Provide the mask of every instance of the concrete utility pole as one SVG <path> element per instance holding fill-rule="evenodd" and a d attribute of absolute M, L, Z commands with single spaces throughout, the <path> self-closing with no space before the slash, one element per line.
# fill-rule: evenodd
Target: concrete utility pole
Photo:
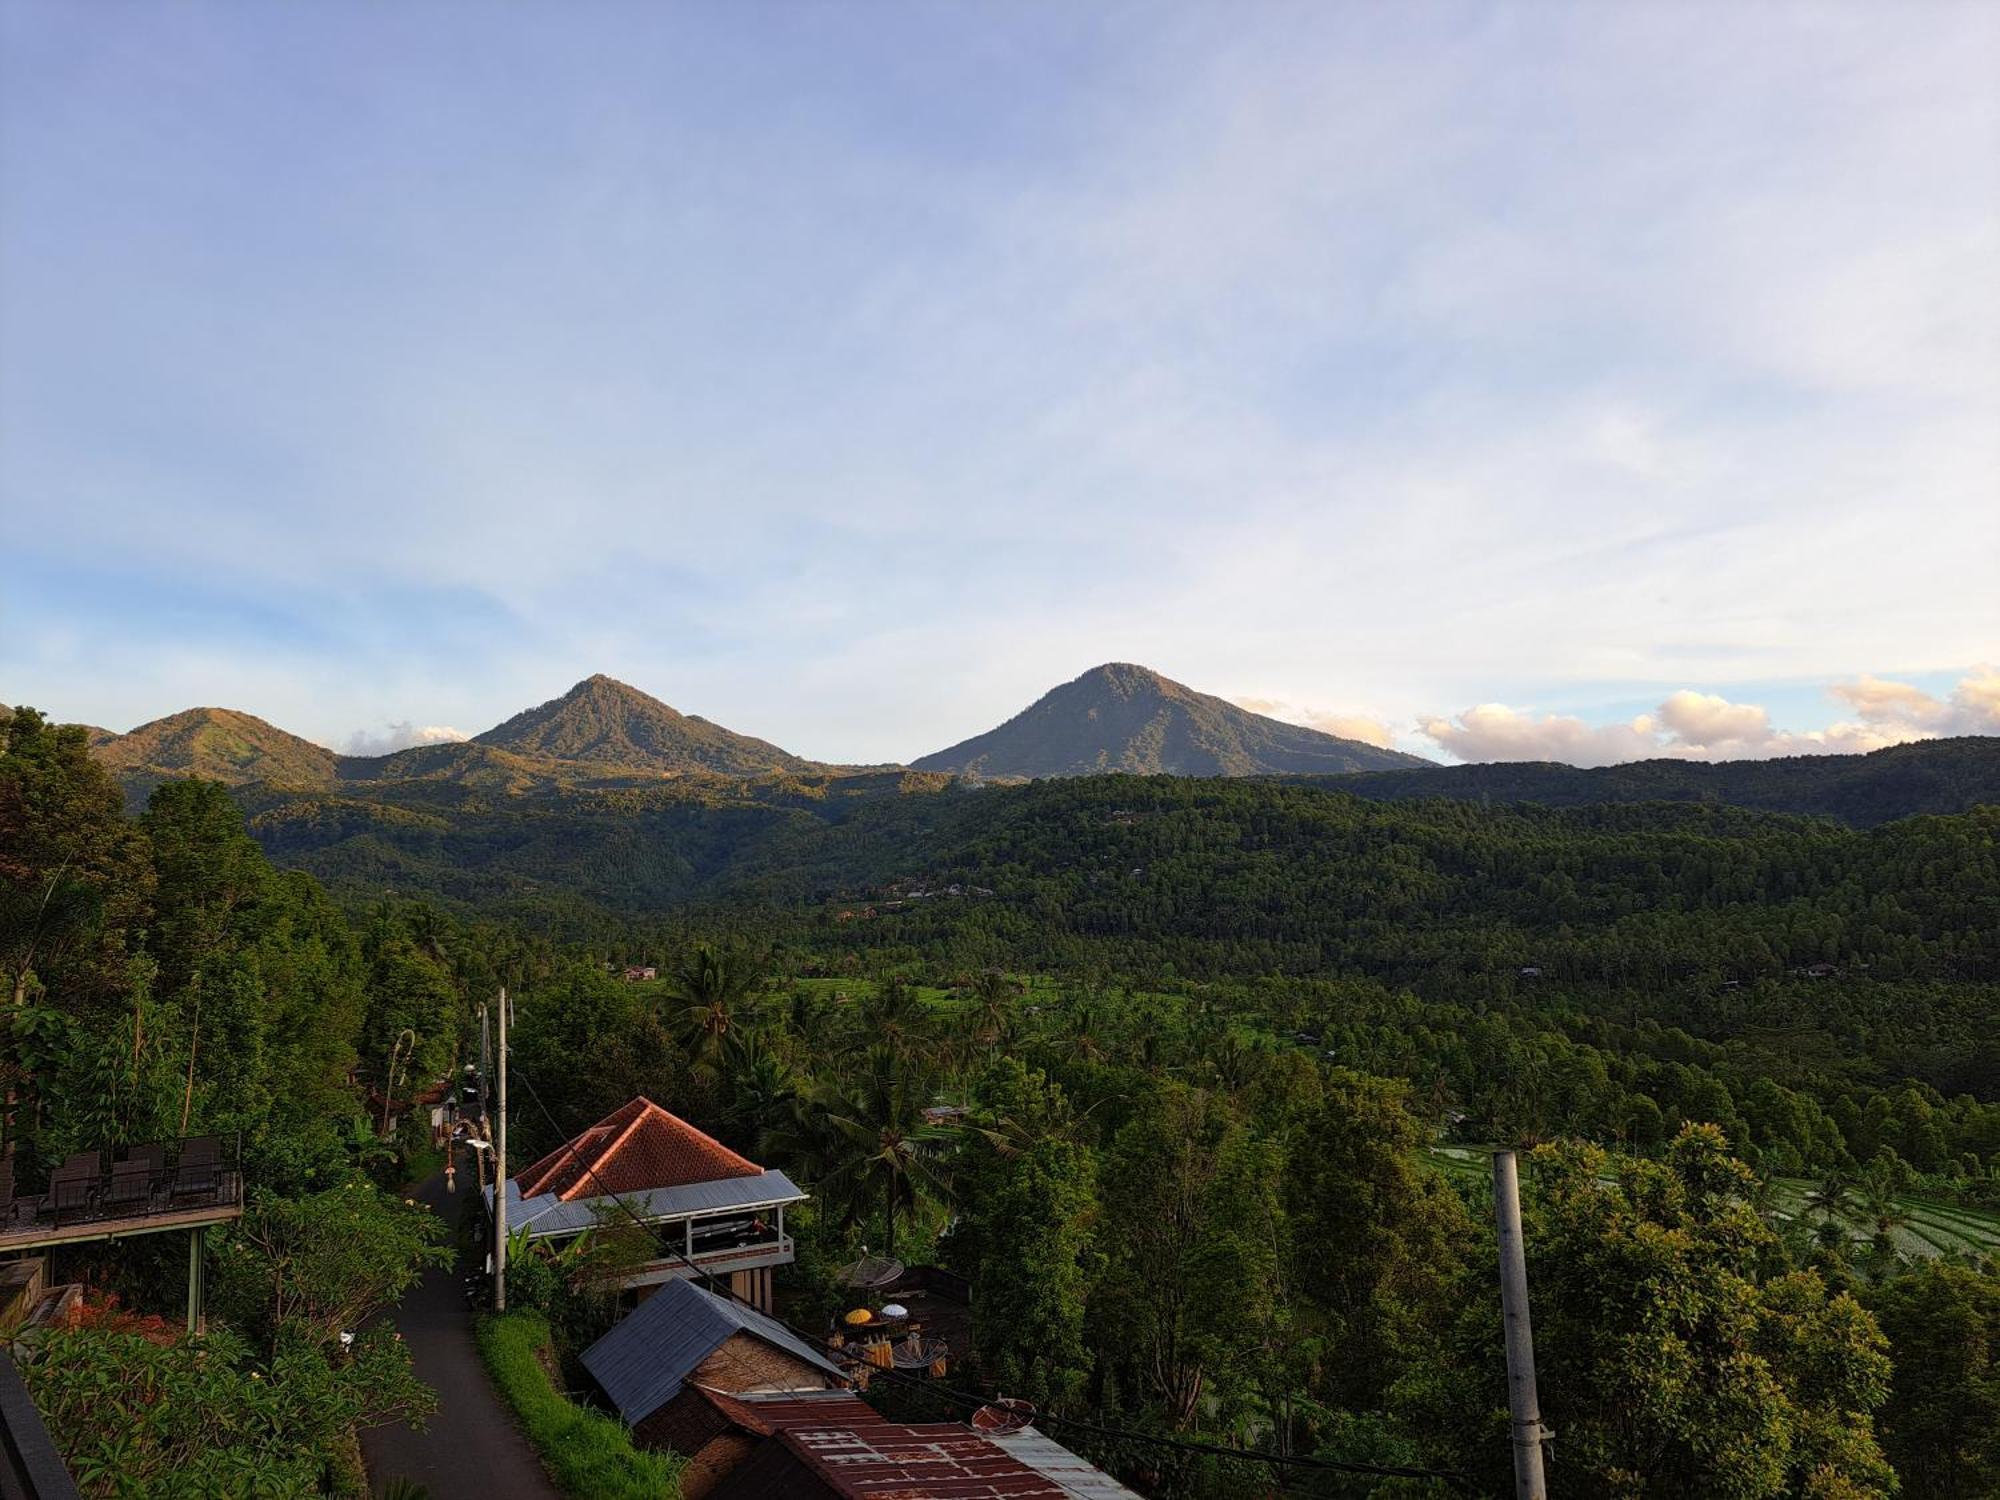
<path fill-rule="evenodd" d="M 505 1279 L 507 1247 L 506 1189 L 507 1181 L 506 1150 L 508 1050 L 508 1019 L 509 1005 L 506 991 L 503 986 L 498 997 L 497 1098 L 493 1132 L 495 1155 L 494 1192 L 494 1302 L 496 1310 L 504 1312 L 506 1307 Z"/>
<path fill-rule="evenodd" d="M 1516 1493 L 1517 1500 L 1546 1500 L 1543 1447 L 1545 1436 L 1538 1405 L 1515 1151 L 1502 1149 L 1493 1154 L 1493 1179 L 1498 1237 Z"/>

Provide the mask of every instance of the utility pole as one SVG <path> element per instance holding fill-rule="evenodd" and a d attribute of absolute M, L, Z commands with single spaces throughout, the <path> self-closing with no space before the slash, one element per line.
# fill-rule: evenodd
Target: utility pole
<path fill-rule="evenodd" d="M 1547 1500 L 1543 1468 L 1543 1442 L 1548 1435 L 1541 1422 L 1537 1394 L 1515 1151 L 1501 1148 L 1493 1155 L 1493 1180 L 1498 1237 L 1515 1482 L 1517 1500 Z"/>
<path fill-rule="evenodd" d="M 494 1203 L 494 1303 L 496 1311 L 504 1312 L 506 1307 L 505 1281 L 507 1246 L 506 1190 L 507 1182 L 506 1150 L 509 999 L 503 986 L 498 994 L 497 1103 L 492 1133 L 495 1144 Z"/>

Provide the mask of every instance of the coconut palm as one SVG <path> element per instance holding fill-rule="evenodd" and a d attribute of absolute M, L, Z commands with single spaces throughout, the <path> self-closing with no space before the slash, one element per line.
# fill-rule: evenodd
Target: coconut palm
<path fill-rule="evenodd" d="M 946 1201 L 951 1193 L 941 1156 L 958 1132 L 926 1123 L 923 1113 L 929 1094 L 916 1070 L 892 1048 L 883 1045 L 872 1052 L 868 1068 L 853 1090 L 824 1092 L 802 1113 L 822 1116 L 806 1128 L 825 1169 L 816 1186 L 844 1209 L 847 1222 L 856 1222 L 877 1204 L 884 1214 L 885 1253 L 893 1259 L 897 1224 L 925 1201 Z"/>
<path fill-rule="evenodd" d="M 1874 1227 L 1873 1250 L 1885 1263 L 1895 1256 L 1893 1232 L 1909 1222 L 1909 1215 L 1898 1199 L 1892 1177 L 1886 1172 L 1871 1170 L 1863 1176 L 1857 1196 L 1857 1206 L 1864 1219 Z"/>
<path fill-rule="evenodd" d="M 892 978 L 882 982 L 861 1004 L 859 1017 L 865 1046 L 886 1049 L 904 1063 L 925 1057 L 931 1050 L 930 1019 L 914 987 L 900 979 Z"/>
<path fill-rule="evenodd" d="M 1760 1218 L 1768 1221 L 1773 1219 L 1778 1205 L 1778 1182 L 1776 1176 L 1768 1171 L 1758 1171 L 1745 1196 L 1746 1203 Z"/>
<path fill-rule="evenodd" d="M 798 1078 L 790 1061 L 772 1045 L 764 1030 L 738 1026 L 729 1032 L 720 1049 L 719 1071 L 726 1077 L 730 1116 L 736 1123 L 735 1133 L 748 1139 L 774 1121 L 785 1117 L 798 1093 Z"/>
<path fill-rule="evenodd" d="M 672 966 L 665 977 L 668 997 L 679 1006 L 678 1040 L 700 1064 L 713 1068 L 733 1030 L 740 1024 L 743 1005 L 762 987 L 762 969 L 743 952 L 699 944 Z"/>
<path fill-rule="evenodd" d="M 999 969 L 983 971 L 966 991 L 975 1021 L 974 1035 L 989 1044 L 1005 1029 L 1013 1002 L 1019 995 L 1019 985 Z"/>
<path fill-rule="evenodd" d="M 1101 1036 L 1101 1018 L 1095 1006 L 1086 1003 L 1077 1006 L 1068 1018 L 1067 1031 L 1068 1043 L 1076 1055 L 1091 1061 L 1103 1060 L 1104 1052 Z"/>
<path fill-rule="evenodd" d="M 1826 1172 L 1805 1197 L 1805 1208 L 1830 1221 L 1842 1216 L 1847 1209 L 1855 1180 L 1847 1171 L 1834 1169 Z"/>

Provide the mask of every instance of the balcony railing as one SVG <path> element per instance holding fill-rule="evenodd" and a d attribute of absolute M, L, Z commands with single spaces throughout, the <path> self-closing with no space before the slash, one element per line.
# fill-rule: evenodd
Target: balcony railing
<path fill-rule="evenodd" d="M 79 1151 L 50 1171 L 44 1193 L 17 1194 L 12 1156 L 0 1160 L 0 1245 L 11 1239 L 148 1220 L 185 1219 L 241 1206 L 240 1138 L 205 1136 L 125 1147 L 119 1152 Z"/>

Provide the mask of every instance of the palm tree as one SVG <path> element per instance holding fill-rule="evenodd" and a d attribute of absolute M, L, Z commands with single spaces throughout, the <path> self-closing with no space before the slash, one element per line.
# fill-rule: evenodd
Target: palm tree
<path fill-rule="evenodd" d="M 1893 1231 L 1909 1222 L 1909 1215 L 1898 1200 L 1893 1180 L 1887 1172 L 1872 1170 L 1863 1175 L 1858 1196 L 1858 1206 L 1864 1218 L 1874 1226 L 1872 1249 L 1885 1265 L 1895 1258 Z"/>
<path fill-rule="evenodd" d="M 1076 1142 L 1084 1138 L 1086 1121 L 1103 1104 L 1125 1101 L 1128 1096 L 1122 1095 L 1100 1099 L 1081 1112 L 1076 1111 L 1068 1096 L 1057 1090 L 1048 1097 L 1046 1108 L 1034 1114 L 1006 1114 L 993 1116 L 988 1123 L 969 1127 L 1000 1155 L 1009 1158 L 1018 1157 L 1042 1142 L 1053 1140 Z"/>
<path fill-rule="evenodd" d="M 990 1044 L 1005 1029 L 1012 1003 L 1018 995 L 1019 987 L 1013 979 L 997 969 L 982 971 L 967 991 L 976 1021 L 975 1036 Z"/>
<path fill-rule="evenodd" d="M 816 1101 L 825 1126 L 812 1129 L 828 1170 L 817 1186 L 845 1208 L 848 1222 L 858 1221 L 874 1203 L 884 1212 L 885 1254 L 894 1257 L 897 1220 L 913 1213 L 923 1201 L 944 1201 L 950 1196 L 949 1180 L 940 1160 L 944 1147 L 957 1136 L 955 1130 L 929 1125 L 923 1117 L 928 1092 L 905 1059 L 885 1045 L 874 1050 L 858 1088 L 846 1095 L 830 1091 Z"/>
<path fill-rule="evenodd" d="M 720 1066 L 728 1081 L 729 1113 L 737 1127 L 735 1133 L 747 1139 L 785 1117 L 798 1093 L 798 1080 L 790 1061 L 772 1046 L 763 1030 L 738 1027 L 728 1033 L 722 1044 Z"/>
<path fill-rule="evenodd" d="M 865 1046 L 888 1049 L 901 1062 L 908 1062 L 925 1055 L 930 1049 L 929 1017 L 915 989 L 901 979 L 892 978 L 882 982 L 862 1003 L 859 1015 Z"/>
<path fill-rule="evenodd" d="M 763 976 L 760 966 L 738 950 L 720 950 L 706 943 L 698 945 L 672 966 L 666 976 L 667 994 L 680 1006 L 678 1037 L 692 1057 L 712 1069 L 732 1031 L 740 1024 L 739 1008 L 761 987 Z"/>
<path fill-rule="evenodd" d="M 1830 1222 L 1843 1215 L 1852 1192 L 1854 1179 L 1850 1173 L 1839 1169 L 1833 1169 L 1826 1172 L 1805 1197 L 1805 1206 L 1808 1211 L 1817 1213 Z"/>
<path fill-rule="evenodd" d="M 1087 1002 L 1078 1006 L 1069 1017 L 1068 1033 L 1069 1043 L 1077 1055 L 1091 1061 L 1101 1061 L 1105 1053 L 1100 1038 L 1100 1021 L 1096 1008 Z"/>
<path fill-rule="evenodd" d="M 1759 1218 L 1770 1222 L 1777 1208 L 1778 1186 L 1776 1175 L 1768 1171 L 1760 1171 L 1756 1175 L 1746 1195 L 1746 1203 Z"/>

